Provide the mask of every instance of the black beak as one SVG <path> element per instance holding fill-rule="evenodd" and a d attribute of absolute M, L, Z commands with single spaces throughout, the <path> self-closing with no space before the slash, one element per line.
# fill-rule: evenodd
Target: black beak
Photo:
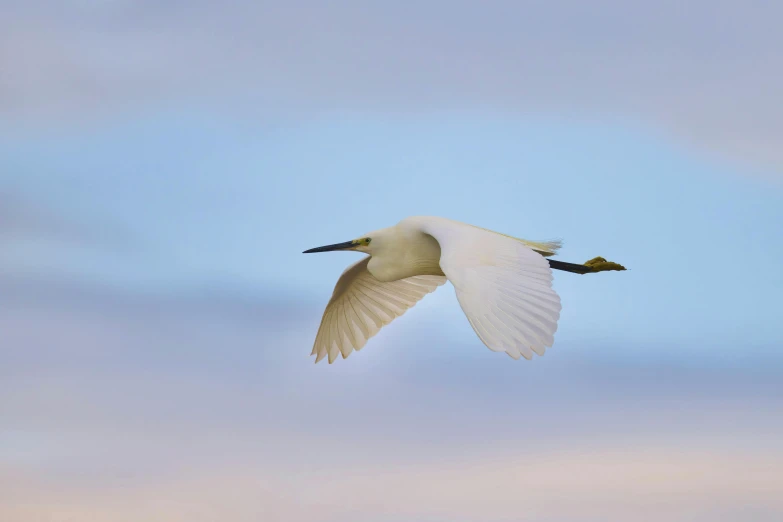
<path fill-rule="evenodd" d="M 346 242 L 340 243 L 318 247 L 306 250 L 302 253 L 313 253 L 333 251 L 347 249 L 356 246 L 353 241 L 348 241 Z"/>

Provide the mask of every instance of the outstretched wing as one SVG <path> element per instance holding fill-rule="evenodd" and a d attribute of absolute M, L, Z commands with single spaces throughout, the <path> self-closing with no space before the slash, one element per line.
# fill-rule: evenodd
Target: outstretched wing
<path fill-rule="evenodd" d="M 319 328 L 311 355 L 316 355 L 316 363 L 328 355 L 329 364 L 333 362 L 340 353 L 345 359 L 352 351 L 361 349 L 369 339 L 379 332 L 381 328 L 403 314 L 425 296 L 447 281 L 445 276 L 416 276 L 392 282 L 380 282 L 371 275 L 367 268 L 370 258 L 366 257 L 346 269 L 337 282 L 332 297 L 327 305 Z"/>
<path fill-rule="evenodd" d="M 546 259 L 524 244 L 510 237 L 443 218 L 417 218 L 419 228 L 436 239 L 441 247 L 440 267 L 455 288 L 458 300 L 472 327 L 484 344 L 494 351 L 504 351 L 517 360 L 521 355 L 530 360 L 534 354 L 543 355 L 547 347 L 552 346 L 561 308 L 559 296 L 552 288 L 552 272 Z"/>

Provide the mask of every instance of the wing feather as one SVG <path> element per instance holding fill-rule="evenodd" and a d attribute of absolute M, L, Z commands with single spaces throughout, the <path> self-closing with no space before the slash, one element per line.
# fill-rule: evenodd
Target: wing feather
<path fill-rule="evenodd" d="M 354 350 L 358 351 L 383 327 L 402 315 L 424 297 L 446 281 L 444 276 L 416 276 L 392 282 L 381 282 L 374 278 L 367 269 L 369 256 L 350 266 L 343 272 L 336 285 L 332 296 L 324 312 L 311 355 L 316 355 L 316 363 L 327 357 L 330 364 L 340 355 L 346 359 Z"/>
<path fill-rule="evenodd" d="M 410 221 L 438 241 L 441 249 L 440 265 L 447 278 L 452 282 L 460 305 L 477 335 L 488 348 L 494 351 L 503 351 L 515 359 L 522 357 L 531 359 L 534 353 L 540 356 L 553 344 L 561 309 L 560 298 L 552 288 L 552 272 L 546 259 L 532 248 L 517 239 L 487 230 L 442 218 L 420 217 Z"/>

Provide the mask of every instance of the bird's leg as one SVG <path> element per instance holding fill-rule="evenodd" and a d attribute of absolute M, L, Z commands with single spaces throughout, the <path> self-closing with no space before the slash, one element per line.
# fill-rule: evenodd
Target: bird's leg
<path fill-rule="evenodd" d="M 548 259 L 549 264 L 552 269 L 560 270 L 573 273 L 582 274 L 592 273 L 606 271 L 620 271 L 627 270 L 623 266 L 613 262 L 609 262 L 601 257 L 596 257 L 582 264 L 569 263 L 556 260 Z"/>
<path fill-rule="evenodd" d="M 591 268 L 591 273 L 595 272 L 610 271 L 623 271 L 627 269 L 625 267 L 617 263 L 608 261 L 602 257 L 596 257 L 583 263 L 586 266 Z"/>

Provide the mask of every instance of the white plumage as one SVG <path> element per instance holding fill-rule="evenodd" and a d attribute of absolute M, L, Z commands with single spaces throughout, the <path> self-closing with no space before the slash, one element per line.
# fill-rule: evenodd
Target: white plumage
<path fill-rule="evenodd" d="M 459 303 L 473 329 L 484 344 L 493 351 L 504 352 L 516 359 L 542 355 L 553 343 L 561 308 L 559 296 L 552 288 L 552 272 L 545 256 L 556 253 L 559 243 L 534 243 L 470 225 L 438 217 L 412 217 L 402 221 L 395 226 L 370 233 L 356 240 L 306 251 L 354 250 L 370 254 L 343 272 L 325 309 L 312 351 L 317 363 L 326 356 L 331 363 L 341 354 L 345 359 L 354 350 L 360 350 L 369 339 L 448 279 L 454 286 Z"/>
<path fill-rule="evenodd" d="M 458 300 L 469 322 L 483 343 L 493 351 L 504 351 L 517 360 L 523 356 L 530 360 L 534 354 L 543 355 L 547 347 L 552 346 L 561 308 L 559 296 L 551 287 L 553 276 L 547 260 L 520 241 L 508 236 L 442 219 L 431 219 L 423 224 L 423 232 L 430 234 L 437 239 L 441 247 L 440 266 L 455 288 Z"/>
<path fill-rule="evenodd" d="M 344 359 L 354 350 L 360 350 L 370 338 L 379 332 L 381 328 L 403 314 L 425 296 L 446 282 L 446 277 L 431 275 L 414 276 L 390 282 L 380 282 L 366 269 L 370 259 L 365 258 L 348 267 L 342 274 L 326 307 L 312 352 L 318 362 L 328 354 L 330 364 L 341 353 Z"/>

